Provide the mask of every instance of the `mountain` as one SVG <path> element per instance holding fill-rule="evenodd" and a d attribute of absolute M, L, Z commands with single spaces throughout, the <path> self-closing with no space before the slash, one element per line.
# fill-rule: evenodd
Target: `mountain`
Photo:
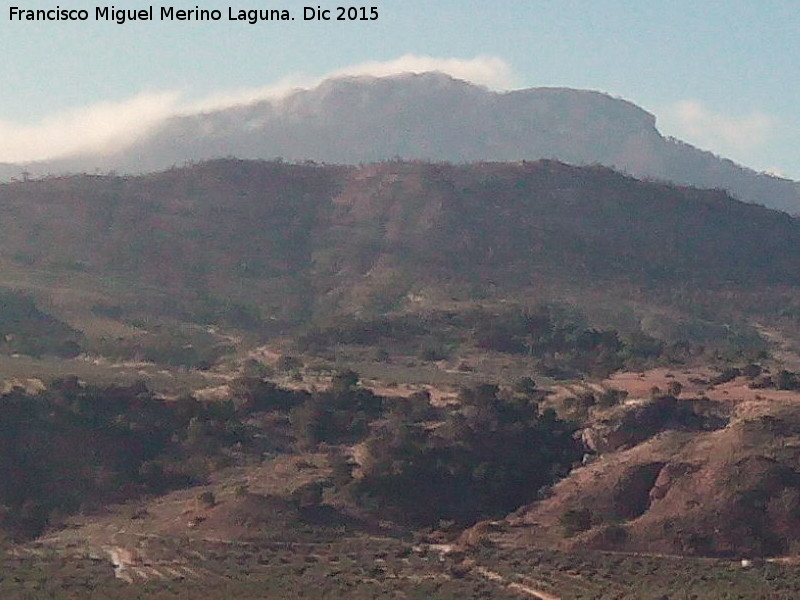
<path fill-rule="evenodd" d="M 311 160 L 330 163 L 358 164 L 395 158 L 458 162 L 554 159 L 573 164 L 602 164 L 641 178 L 653 178 L 706 188 L 723 188 L 742 200 L 793 213 L 800 211 L 800 188 L 796 182 L 760 173 L 658 133 L 655 116 L 629 102 L 598 92 L 560 88 L 536 88 L 500 93 L 437 73 L 382 77 L 348 77 L 327 80 L 314 89 L 297 91 L 280 100 L 267 101 L 195 115 L 173 118 L 131 147 L 109 156 L 84 156 L 25 166 L 34 174 L 111 170 L 134 173 L 163 169 L 175 165 L 227 156 L 261 159 Z M 0 176 L 20 177 L 20 166 L 0 165 Z"/>
<path fill-rule="evenodd" d="M 265 325 L 292 327 L 333 314 L 369 316 L 460 302 L 515 302 L 582 297 L 589 307 L 676 306 L 706 320 L 726 320 L 724 307 L 746 306 L 760 314 L 793 311 L 800 278 L 800 223 L 789 215 L 732 199 L 727 193 L 637 180 L 604 167 L 578 167 L 552 161 L 460 165 L 394 161 L 358 167 L 291 164 L 228 159 L 141 176 L 69 176 L 0 185 L 0 265 L 12 286 L 48 295 L 69 286 L 86 298 L 73 304 L 85 310 L 97 303 L 176 316 L 194 322 L 228 321 L 250 330 Z M 711 297 L 707 316 L 699 309 Z"/>

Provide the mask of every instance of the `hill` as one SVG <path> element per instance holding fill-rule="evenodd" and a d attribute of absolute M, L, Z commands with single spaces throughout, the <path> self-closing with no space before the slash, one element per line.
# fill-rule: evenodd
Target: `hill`
<path fill-rule="evenodd" d="M 673 553 L 723 557 L 796 553 L 798 516 L 796 374 L 780 370 L 766 353 L 788 357 L 797 338 L 800 223 L 788 214 L 741 202 L 723 192 L 638 180 L 601 166 L 579 167 L 553 161 L 459 164 L 392 161 L 356 167 L 229 159 L 144 175 L 52 177 L 0 185 L 0 284 L 3 288 L 10 353 L 29 352 L 32 337 L 46 337 L 66 356 L 128 358 L 199 377 L 193 395 L 156 393 L 141 384 L 107 387 L 66 377 L 34 390 L 12 389 L 2 397 L 5 485 L 0 491 L 5 535 L 18 540 L 40 535 L 38 543 L 13 547 L 0 572 L 26 569 L 22 581 L 50 592 L 56 580 L 78 598 L 82 586 L 157 596 L 208 588 L 208 597 L 259 597 L 265 588 L 292 599 L 318 588 L 333 597 L 421 591 L 432 597 L 509 597 L 524 588 L 564 598 L 666 597 L 676 582 L 704 597 L 726 597 L 730 580 L 764 597 L 796 597 L 796 568 L 771 564 L 733 575 L 727 562 L 667 562 L 650 557 L 603 554 L 598 551 Z M 398 384 L 397 373 L 416 377 L 418 367 L 450 378 L 439 389 Z M 362 385 L 356 373 L 335 370 L 354 356 L 381 373 Z M 635 370 L 603 384 L 551 381 L 605 375 L 627 367 Z M 741 369 L 697 371 L 697 362 L 729 363 L 735 357 Z M 676 371 L 654 383 L 644 368 L 665 363 Z M 2 582 L 8 595 L 25 593 L 10 576 Z M 135 361 L 132 374 L 147 374 Z"/>
<path fill-rule="evenodd" d="M 682 184 L 725 189 L 739 199 L 794 213 L 800 211 L 800 193 L 797 182 L 762 174 L 658 133 L 655 116 L 629 102 L 593 91 L 558 88 L 535 88 L 499 93 L 438 73 L 377 78 L 359 77 L 331 79 L 312 89 L 297 91 L 280 100 L 267 101 L 172 119 L 131 147 L 112 155 L 73 157 L 48 163 L 0 168 L 6 177 L 20 177 L 23 169 L 38 174 L 108 170 L 137 173 L 226 156 L 255 159 L 317 160 L 322 162 L 355 164 L 396 158 L 459 162 L 555 159 L 573 164 L 603 164 L 641 178 L 655 178 Z"/>
<path fill-rule="evenodd" d="M 686 395 L 597 406 L 587 428 L 622 421 L 630 412 L 651 413 L 643 428 L 628 428 L 622 446 L 604 450 L 549 489 L 539 487 L 548 479 L 563 476 L 579 445 L 572 427 L 546 408 L 550 394 L 483 386 L 463 390 L 456 405 L 431 405 L 424 394 L 408 398 L 374 396 L 349 375 L 338 374 L 325 391 L 292 391 L 261 380 L 239 389 L 231 401 L 158 400 L 142 386 L 99 388 L 64 379 L 36 397 L 19 391 L 4 397 L 3 470 L 12 476 L 2 488 L 3 529 L 20 537 L 44 531 L 34 543 L 7 545 L 0 564 L 4 597 L 84 598 L 92 594 L 162 598 L 198 594 L 211 598 L 261 598 L 266 593 L 288 598 L 426 596 L 434 598 L 586 598 L 631 600 L 681 597 L 689 593 L 708 598 L 794 598 L 800 586 L 797 567 L 788 560 L 742 568 L 729 559 L 796 551 L 798 494 L 796 393 L 788 402 L 711 402 Z M 500 519 L 480 522 L 460 534 L 459 521 L 475 513 Z M 715 560 L 647 553 L 718 555 Z M 434 517 L 435 530 L 412 525 Z M 508 501 L 523 505 L 504 519 Z M 125 499 L 125 504 L 108 505 L 110 498 Z"/>
<path fill-rule="evenodd" d="M 636 180 L 602 167 L 575 167 L 551 161 L 462 165 L 392 162 L 356 167 L 222 160 L 138 177 L 104 176 L 57 177 L 0 185 L 0 262 L 5 268 L 0 284 L 27 292 L 84 333 L 99 322 L 105 332 L 125 337 L 131 328 L 152 329 L 152 319 L 227 326 L 257 334 L 294 333 L 313 325 L 326 327 L 345 315 L 363 322 L 425 314 L 431 329 L 474 331 L 474 312 L 530 314 L 539 303 L 565 302 L 583 311 L 591 324 L 651 335 L 670 342 L 685 340 L 704 342 L 736 336 L 759 338 L 749 320 L 792 320 L 797 308 L 796 289 L 800 279 L 800 226 L 788 215 L 737 201 L 722 193 Z M 462 315 L 455 321 L 440 310 Z M 186 343 L 201 343 L 195 332 Z"/>

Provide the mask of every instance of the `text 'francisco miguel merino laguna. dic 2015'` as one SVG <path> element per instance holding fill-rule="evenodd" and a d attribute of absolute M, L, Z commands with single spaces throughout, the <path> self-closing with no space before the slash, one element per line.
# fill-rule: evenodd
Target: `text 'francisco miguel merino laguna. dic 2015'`
<path fill-rule="evenodd" d="M 92 10 L 63 8 L 59 6 L 52 9 L 28 9 L 11 5 L 8 12 L 10 21 L 86 21 L 90 20 L 114 22 L 120 25 L 132 21 L 153 21 L 157 19 L 163 21 L 218 21 L 222 20 L 246 22 L 252 24 L 264 21 L 290 21 L 296 19 L 288 9 L 243 9 L 228 7 L 226 11 L 215 9 L 201 9 L 198 5 L 190 9 L 180 9 L 173 7 L 149 7 L 137 9 L 120 9 L 113 6 L 97 7 Z M 317 6 L 302 7 L 302 13 L 298 13 L 303 21 L 319 20 L 330 21 L 334 20 L 349 21 L 373 21 L 378 19 L 378 7 L 338 7 L 330 10 Z"/>

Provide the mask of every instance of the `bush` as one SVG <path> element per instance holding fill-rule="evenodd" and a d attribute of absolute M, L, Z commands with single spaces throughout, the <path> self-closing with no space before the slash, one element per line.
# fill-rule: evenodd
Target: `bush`
<path fill-rule="evenodd" d="M 720 385 L 731 381 L 740 376 L 742 373 L 739 368 L 730 367 L 725 369 L 718 375 L 710 379 L 711 385 Z"/>
<path fill-rule="evenodd" d="M 667 393 L 671 396 L 678 398 L 682 392 L 683 388 L 681 384 L 677 381 L 670 381 L 667 388 Z"/>
<path fill-rule="evenodd" d="M 628 540 L 628 531 L 622 524 L 611 524 L 606 526 L 599 532 L 598 537 L 602 542 L 604 544 L 620 547 Z"/>
<path fill-rule="evenodd" d="M 321 482 L 317 481 L 313 481 L 301 486 L 294 490 L 291 496 L 293 502 L 298 509 L 310 509 L 318 507 L 322 503 L 323 493 L 323 486 Z"/>
<path fill-rule="evenodd" d="M 300 358 L 289 355 L 283 355 L 276 361 L 276 367 L 279 371 L 286 372 L 295 371 L 303 368 L 303 362 Z"/>
<path fill-rule="evenodd" d="M 514 382 L 513 390 L 519 394 L 530 395 L 536 392 L 537 388 L 535 381 L 529 376 L 525 376 L 518 379 Z"/>
<path fill-rule="evenodd" d="M 461 392 L 461 410 L 452 412 L 442 425 L 433 429 L 412 422 L 400 413 L 391 413 L 383 427 L 366 441 L 367 457 L 362 466 L 363 478 L 353 482 L 356 497 L 390 516 L 418 524 L 435 525 L 441 518 L 464 523 L 505 514 L 534 499 L 538 490 L 569 470 L 570 464 L 582 455 L 572 426 L 558 419 L 553 411 L 539 412 L 535 402 L 520 401 L 518 397 L 504 398 L 496 385 L 479 385 Z"/>
<path fill-rule="evenodd" d="M 419 356 L 420 359 L 427 362 L 435 362 L 448 359 L 448 352 L 442 346 L 426 346 L 420 351 Z"/>
<path fill-rule="evenodd" d="M 741 372 L 743 376 L 749 379 L 754 379 L 759 376 L 760 376 L 763 370 L 761 366 L 753 363 L 751 363 L 742 368 Z"/>
<path fill-rule="evenodd" d="M 356 443 L 366 435 L 369 423 L 383 413 L 383 399 L 369 390 L 357 387 L 358 373 L 348 370 L 334 376 L 330 392 L 311 393 L 303 403 L 293 408 L 290 414 L 290 420 L 297 443 L 301 448 L 312 448 L 320 442 L 333 443 Z"/>
<path fill-rule="evenodd" d="M 236 379 L 232 382 L 231 386 L 237 405 L 244 408 L 245 412 L 266 411 L 287 411 L 297 405 L 305 399 L 305 395 L 301 392 L 294 392 L 280 387 L 268 380 L 258 377 L 243 376 Z"/>
<path fill-rule="evenodd" d="M 615 389 L 612 388 L 604 391 L 597 397 L 597 405 L 603 408 L 608 408 L 624 402 L 628 395 L 627 391 Z"/>
<path fill-rule="evenodd" d="M 197 500 L 199 505 L 206 508 L 213 508 L 216 504 L 216 499 L 214 493 L 210 491 L 204 491 L 197 496 Z"/>
<path fill-rule="evenodd" d="M 800 389 L 800 378 L 796 373 L 785 370 L 781 370 L 774 378 L 775 387 L 779 390 L 788 390 L 788 391 Z"/>
<path fill-rule="evenodd" d="M 559 520 L 559 523 L 563 530 L 565 537 L 572 537 L 581 532 L 589 530 L 592 526 L 592 513 L 585 507 L 580 509 L 569 509 L 562 514 Z"/>

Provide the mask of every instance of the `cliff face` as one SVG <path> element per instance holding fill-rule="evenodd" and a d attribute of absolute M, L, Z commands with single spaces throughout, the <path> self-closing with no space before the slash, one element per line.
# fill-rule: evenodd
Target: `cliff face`
<path fill-rule="evenodd" d="M 268 101 L 208 113 L 171 119 L 141 142 L 114 155 L 78 157 L 26 167 L 35 174 L 72 171 L 94 172 L 96 168 L 141 173 L 193 161 L 229 156 L 244 158 L 304 160 L 352 164 L 398 158 L 456 162 L 554 159 L 573 164 L 602 164 L 639 177 L 649 177 L 702 187 L 727 189 L 739 199 L 794 213 L 800 211 L 798 183 L 758 173 L 678 141 L 664 138 L 656 128 L 655 117 L 633 104 L 598 92 L 560 88 L 539 88 L 499 93 L 436 73 L 378 78 L 363 77 L 331 79 L 312 89 L 298 91 L 279 101 Z M 20 167 L 1 168 L 0 176 L 19 175 Z"/>

